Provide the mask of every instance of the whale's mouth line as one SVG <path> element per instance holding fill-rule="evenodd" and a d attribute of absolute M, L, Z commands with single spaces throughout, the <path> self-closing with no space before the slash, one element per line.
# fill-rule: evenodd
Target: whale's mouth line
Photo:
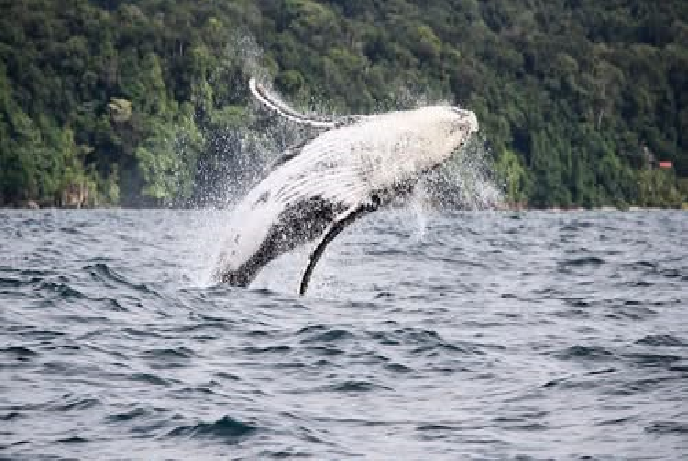
<path fill-rule="evenodd" d="M 229 259 L 220 258 L 224 268 L 218 268 L 215 277 L 221 282 L 240 287 L 248 287 L 261 269 L 279 256 L 309 241 L 318 240 L 303 272 L 298 292 L 305 295 L 313 272 L 328 245 L 346 228 L 361 217 L 393 203 L 395 199 L 410 194 L 423 174 L 438 169 L 479 129 L 475 114 L 467 109 L 448 106 L 432 106 L 375 115 L 356 115 L 336 117 L 311 116 L 300 113 L 267 91 L 252 77 L 249 82 L 250 94 L 268 111 L 291 122 L 319 129 L 298 147 L 287 149 L 268 176 L 250 190 L 234 211 L 239 224 L 234 231 L 234 248 Z"/>

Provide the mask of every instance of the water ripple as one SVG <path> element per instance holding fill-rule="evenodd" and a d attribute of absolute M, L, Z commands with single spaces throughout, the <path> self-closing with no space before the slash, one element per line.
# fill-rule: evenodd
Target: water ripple
<path fill-rule="evenodd" d="M 171 431 L 169 435 L 174 437 L 179 436 L 184 436 L 193 438 L 206 437 L 218 438 L 227 443 L 236 443 L 242 438 L 253 434 L 258 431 L 258 427 L 252 424 L 239 421 L 229 416 L 223 416 L 222 418 L 210 423 L 201 422 L 192 426 L 180 426 Z"/>
<path fill-rule="evenodd" d="M 301 299 L 294 292 L 311 248 L 298 249 L 269 265 L 250 289 L 231 288 L 208 280 L 223 233 L 224 212 L 178 211 L 2 211 L 0 284 L 0 459 L 263 459 L 301 457 L 319 459 L 682 459 L 688 452 L 685 403 L 688 399 L 688 312 L 685 308 L 688 248 L 676 244 L 685 234 L 685 213 L 445 213 L 424 215 L 422 233 L 417 215 L 401 209 L 360 220 L 334 241 L 315 272 L 310 295 Z"/>

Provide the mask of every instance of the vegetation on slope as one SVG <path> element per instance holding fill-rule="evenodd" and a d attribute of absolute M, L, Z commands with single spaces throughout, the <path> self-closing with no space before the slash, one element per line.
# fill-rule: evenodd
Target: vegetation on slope
<path fill-rule="evenodd" d="M 453 99 L 478 113 L 497 171 L 511 201 L 536 206 L 586 206 L 612 205 L 679 206 L 688 197 L 688 2 L 678 1 L 511 0 L 216 0 L 211 2 L 152 0 L 73 0 L 68 4 L 47 0 L 0 0 L 0 203 L 91 204 L 155 205 L 182 202 L 192 197 L 202 165 L 227 166 L 243 154 L 235 133 L 241 126 L 260 122 L 246 116 L 248 74 L 264 69 L 287 96 L 306 105 L 312 100 L 327 100 L 331 110 L 344 113 L 377 111 L 408 104 L 416 95 Z M 250 48 L 236 38 L 253 36 L 264 53 L 251 65 Z M 672 170 L 648 169 L 652 159 L 672 161 Z M 230 138 L 231 150 L 221 143 Z"/>

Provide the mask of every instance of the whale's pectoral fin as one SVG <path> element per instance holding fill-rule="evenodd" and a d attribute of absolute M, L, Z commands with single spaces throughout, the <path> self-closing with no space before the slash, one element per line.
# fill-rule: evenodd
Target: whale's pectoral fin
<path fill-rule="evenodd" d="M 326 229 L 317 245 L 310 255 L 308 264 L 303 274 L 299 289 L 299 295 L 304 295 L 307 290 L 311 275 L 317 263 L 324 252 L 327 245 L 349 225 L 363 215 L 376 210 L 378 205 L 377 203 L 367 203 L 354 206 L 350 208 L 335 218 L 335 219 Z"/>
<path fill-rule="evenodd" d="M 296 111 L 275 97 L 269 94 L 262 85 L 257 82 L 253 77 L 249 81 L 249 88 L 254 97 L 264 106 L 268 109 L 276 113 L 280 116 L 293 122 L 316 128 L 327 129 L 337 128 L 336 122 L 326 118 L 321 118 L 309 117 Z"/>
<path fill-rule="evenodd" d="M 361 120 L 366 116 L 356 116 L 358 115 L 334 117 L 310 116 L 298 112 L 271 94 L 259 83 L 253 77 L 249 81 L 249 88 L 254 98 L 260 102 L 266 108 L 276 113 L 280 116 L 295 123 L 315 128 L 327 130 L 341 127 L 353 124 Z"/>

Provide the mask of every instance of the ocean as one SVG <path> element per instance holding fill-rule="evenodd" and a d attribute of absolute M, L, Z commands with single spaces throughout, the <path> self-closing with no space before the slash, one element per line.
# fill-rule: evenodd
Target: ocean
<path fill-rule="evenodd" d="M 212 283 L 210 276 L 222 245 L 225 211 L 131 210 L 0 210 L 0 460 L 125 459 L 168 460 L 308 458 L 315 459 L 428 460 L 495 459 L 679 460 L 688 457 L 688 214 L 677 211 L 599 212 L 445 212 L 404 209 L 374 213 L 349 228 L 331 244 L 315 271 L 306 297 L 296 295 L 310 247 L 306 246 L 271 263 L 248 290 Z"/>

